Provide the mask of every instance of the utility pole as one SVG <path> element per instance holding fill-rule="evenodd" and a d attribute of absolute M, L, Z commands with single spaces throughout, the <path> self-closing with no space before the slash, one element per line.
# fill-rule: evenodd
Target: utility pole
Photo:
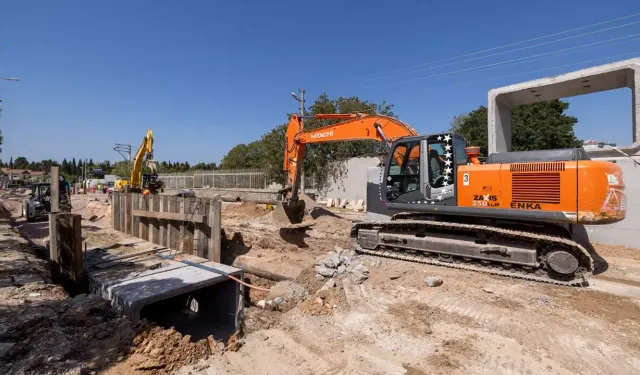
<path fill-rule="evenodd" d="M 305 114 L 305 101 L 304 96 L 306 91 L 303 89 L 298 88 L 298 92 L 300 93 L 300 98 L 293 92 L 291 92 L 291 96 L 296 100 L 300 102 L 301 106 L 300 111 L 300 115 L 302 118 Z M 304 169 L 304 158 L 300 166 L 300 189 L 303 194 L 305 189 Z"/>

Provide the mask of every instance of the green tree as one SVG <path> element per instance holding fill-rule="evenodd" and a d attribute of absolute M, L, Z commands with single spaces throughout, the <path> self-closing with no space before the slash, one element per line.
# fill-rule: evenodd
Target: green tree
<path fill-rule="evenodd" d="M 70 169 L 71 174 L 76 175 L 78 175 L 76 159 L 74 158 L 73 157 L 71 162 Z"/>
<path fill-rule="evenodd" d="M 114 164 L 111 173 L 121 178 L 129 178 L 129 177 L 131 173 L 131 168 L 130 164 L 126 161 L 119 161 Z"/>
<path fill-rule="evenodd" d="M 552 100 L 514 107 L 512 114 L 512 151 L 518 151 L 556 149 L 580 147 L 582 142 L 574 134 L 574 125 L 579 121 L 575 117 L 566 115 L 565 111 L 569 108 L 569 103 L 559 100 Z M 451 131 L 463 135 L 469 143 L 480 147 L 482 155 L 488 155 L 488 115 L 486 107 L 482 106 L 467 114 L 454 117 L 451 123 Z"/>
<path fill-rule="evenodd" d="M 17 157 L 15 161 L 13 164 L 15 169 L 27 169 L 29 165 L 29 164 L 28 160 L 24 157 Z"/>
<path fill-rule="evenodd" d="M 10 157 L 9 168 L 14 169 L 13 157 L 12 156 Z"/>
<path fill-rule="evenodd" d="M 220 169 L 235 169 L 258 168 L 266 173 L 269 181 L 283 183 L 286 177 L 283 170 L 284 158 L 286 123 L 277 126 L 262 136 L 260 140 L 245 144 L 240 144 L 232 148 L 223 158 L 220 165 Z M 381 150 L 381 142 L 371 141 L 350 141 L 342 142 L 321 143 L 307 146 L 305 161 L 305 176 L 314 178 L 317 189 L 323 189 L 333 180 L 339 180 L 346 172 L 344 162 L 351 157 L 377 155 Z M 309 109 L 310 114 L 357 113 L 379 114 L 393 116 L 393 106 L 384 102 L 378 104 L 363 100 L 357 97 L 340 97 L 334 100 L 330 99 L 327 94 L 321 94 Z M 340 121 L 312 120 L 305 120 L 305 129 L 313 129 Z"/>
<path fill-rule="evenodd" d="M 70 175 L 71 173 L 71 169 L 70 165 L 66 159 L 65 157 L 61 165 L 61 172 L 67 175 Z"/>

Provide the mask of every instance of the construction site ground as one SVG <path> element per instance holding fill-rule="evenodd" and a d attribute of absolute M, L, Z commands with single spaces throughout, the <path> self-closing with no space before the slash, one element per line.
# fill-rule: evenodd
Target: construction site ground
<path fill-rule="evenodd" d="M 26 223 L 19 216 L 24 193 L 13 191 L 0 194 L 0 201 L 5 209 L 0 228 L 0 373 L 70 373 L 145 374 L 165 373 L 192 374 L 598 374 L 640 374 L 640 250 L 593 244 L 597 252 L 605 261 L 587 288 L 562 287 L 434 266 L 357 255 L 353 260 L 368 270 L 368 279 L 358 278 L 347 271 L 334 277 L 335 286 L 322 288 L 329 279 L 319 280 L 313 267 L 337 248 L 350 249 L 349 233 L 352 221 L 362 219 L 364 214 L 343 215 L 329 212 L 316 218 L 308 231 L 282 231 L 271 221 L 270 212 L 252 203 L 223 204 L 223 262 L 238 264 L 293 281 L 272 281 L 247 274 L 250 283 L 271 288 L 271 293 L 250 290 L 246 300 L 244 334 L 225 343 L 193 342 L 179 333 L 150 323 L 133 324 L 90 295 L 70 298 L 62 288 L 49 284 L 15 283 L 27 274 L 47 279 L 46 263 L 32 244 L 41 245 L 48 235 L 47 222 Z M 89 247 L 129 248 L 135 239 L 109 229 L 110 211 L 104 195 L 73 195 L 73 212 L 83 215 L 83 235 Z M 424 279 L 431 276 L 442 278 L 442 285 L 429 288 Z M 271 303 L 281 296 L 280 304 Z"/>

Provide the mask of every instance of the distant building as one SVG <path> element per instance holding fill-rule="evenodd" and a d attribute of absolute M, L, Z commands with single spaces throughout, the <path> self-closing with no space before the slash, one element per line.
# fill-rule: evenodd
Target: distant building
<path fill-rule="evenodd" d="M 586 150 L 590 149 L 603 148 L 606 146 L 611 146 L 616 147 L 616 143 L 610 142 L 606 142 L 595 140 L 586 140 L 582 142 L 582 147 Z"/>
<path fill-rule="evenodd" d="M 41 182 L 45 182 L 49 177 L 47 173 L 39 171 L 35 171 L 23 169 L 0 168 L 1 175 L 6 177 L 8 184 L 28 185 L 32 183 Z"/>

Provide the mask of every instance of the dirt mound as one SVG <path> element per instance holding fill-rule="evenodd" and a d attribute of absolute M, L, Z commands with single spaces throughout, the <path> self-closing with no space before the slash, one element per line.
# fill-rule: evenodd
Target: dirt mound
<path fill-rule="evenodd" d="M 259 218 L 265 216 L 270 212 L 258 205 L 258 204 L 247 202 L 241 203 L 233 203 L 225 204 L 222 211 L 224 215 L 228 217 L 245 218 Z"/>
<path fill-rule="evenodd" d="M 111 210 L 110 203 L 101 201 L 89 201 L 86 206 L 80 213 L 84 220 L 90 221 L 94 225 L 101 226 L 109 226 L 111 223 Z"/>
<path fill-rule="evenodd" d="M 147 371 L 156 374 L 162 374 L 169 373 L 185 365 L 193 363 L 199 359 L 214 353 L 216 349 L 216 341 L 211 337 L 193 343 L 189 335 L 184 336 L 172 328 L 166 329 L 156 326 L 149 326 L 137 335 L 133 341 L 134 346 L 131 350 L 131 354 L 126 363 L 135 370 L 144 372 Z"/>
<path fill-rule="evenodd" d="M 335 216 L 325 215 L 327 216 L 320 216 L 313 221 L 314 223 L 313 230 L 321 232 L 327 232 L 337 236 L 345 236 L 345 238 L 348 238 L 352 226 L 351 222 L 345 219 Z"/>

